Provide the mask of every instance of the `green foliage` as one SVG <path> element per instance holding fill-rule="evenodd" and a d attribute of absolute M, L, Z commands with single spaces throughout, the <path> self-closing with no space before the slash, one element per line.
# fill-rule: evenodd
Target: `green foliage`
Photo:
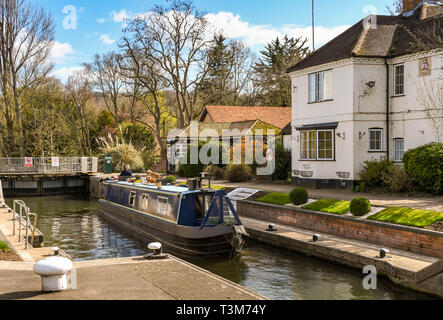
<path fill-rule="evenodd" d="M 368 191 L 377 188 L 382 188 L 387 186 L 383 178 L 389 171 L 394 165 L 394 163 L 385 159 L 384 161 L 365 161 L 363 168 L 359 171 L 360 179 L 360 184 L 358 187 L 358 191 Z"/>
<path fill-rule="evenodd" d="M 142 152 L 138 150 L 131 144 L 126 142 L 124 139 L 120 142 L 118 138 L 114 138 L 109 134 L 108 138 L 102 137 L 99 139 L 97 141 L 100 147 L 101 157 L 102 159 L 109 154 L 112 158 L 113 166 L 115 171 L 122 171 L 125 165 L 128 164 L 133 172 L 138 172 L 144 171 L 144 167 L 142 155 Z"/>
<path fill-rule="evenodd" d="M 8 245 L 4 242 L 0 241 L 0 251 L 9 251 L 9 249 Z"/>
<path fill-rule="evenodd" d="M 290 192 L 289 197 L 291 202 L 295 205 L 301 205 L 307 203 L 308 199 L 308 193 L 306 189 L 302 188 L 295 188 Z"/>
<path fill-rule="evenodd" d="M 369 213 L 371 209 L 371 204 L 369 200 L 365 198 L 361 197 L 357 197 L 351 201 L 350 208 L 351 213 L 355 216 L 361 216 L 365 215 Z"/>
<path fill-rule="evenodd" d="M 284 205 L 290 203 L 291 203 L 291 201 L 288 194 L 282 193 L 271 193 L 254 201 L 263 203 L 279 205 Z"/>
<path fill-rule="evenodd" d="M 301 208 L 304 209 L 309 210 L 337 214 L 342 215 L 350 211 L 350 202 L 346 201 L 329 199 L 323 199 L 308 205 L 307 205 Z"/>
<path fill-rule="evenodd" d="M 368 218 L 370 220 L 385 222 L 423 228 L 430 226 L 438 222 L 443 220 L 443 212 L 431 211 L 398 207 L 400 208 L 389 208 L 382 211 Z"/>
<path fill-rule="evenodd" d="M 252 177 L 251 168 L 247 165 L 243 164 L 239 165 L 232 164 L 227 167 L 227 169 L 225 175 L 226 179 L 232 182 L 245 182 L 251 179 Z"/>
<path fill-rule="evenodd" d="M 178 173 L 180 177 L 185 177 L 190 178 L 195 177 L 199 177 L 208 165 L 202 164 L 200 155 L 198 158 L 198 163 L 194 164 L 191 164 L 191 158 L 192 146 L 189 145 L 187 155 L 187 164 L 180 164 L 179 168 Z M 212 154 L 211 153 L 214 149 L 218 148 L 218 153 L 217 165 L 223 163 L 223 143 L 218 143 L 214 147 L 214 142 L 210 141 L 209 142 L 205 141 L 199 141 L 198 146 L 198 153 L 201 153 L 203 147 L 207 147 L 209 151 L 207 155 L 210 159 Z M 210 147 L 213 146 L 213 148 Z"/>
<path fill-rule="evenodd" d="M 292 170 L 292 156 L 291 152 L 285 149 L 282 144 L 278 144 L 276 145 L 275 154 L 275 170 L 274 175 L 275 179 L 280 180 L 286 180 L 290 174 Z"/>
<path fill-rule="evenodd" d="M 411 190 L 412 186 L 410 177 L 406 173 L 403 167 L 398 165 L 393 165 L 386 170 L 382 175 L 382 179 L 383 183 L 388 189 L 390 191 L 394 193 L 407 192 Z"/>
<path fill-rule="evenodd" d="M 404 164 L 406 173 L 411 177 L 415 185 L 417 185 L 421 190 L 435 194 L 443 194 L 443 143 L 432 143 L 406 152 L 404 156 Z"/>
<path fill-rule="evenodd" d="M 143 165 L 145 170 L 149 169 L 156 165 L 160 160 L 156 151 L 157 149 L 157 145 L 156 140 L 153 134 L 146 126 L 140 124 L 126 123 L 122 123 L 121 128 L 122 138 L 130 143 L 138 150 L 142 152 Z"/>
<path fill-rule="evenodd" d="M 255 64 L 254 69 L 259 86 L 261 90 L 260 98 L 262 105 L 268 105 L 284 107 L 291 107 L 291 82 L 290 77 L 286 74 L 287 69 L 306 57 L 309 52 L 309 47 L 307 44 L 307 39 L 297 38 L 289 38 L 285 36 L 282 41 L 278 38 L 267 45 L 261 53 L 262 56 L 259 61 Z"/>

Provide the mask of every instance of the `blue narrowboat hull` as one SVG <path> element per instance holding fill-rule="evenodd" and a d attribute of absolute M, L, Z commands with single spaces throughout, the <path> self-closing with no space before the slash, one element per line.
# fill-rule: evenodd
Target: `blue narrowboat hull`
<path fill-rule="evenodd" d="M 207 200 L 201 193 L 193 191 L 178 192 L 174 189 L 158 190 L 146 188 L 142 186 L 108 183 L 104 183 L 101 187 L 101 198 L 99 202 L 99 210 L 101 215 L 111 222 L 127 230 L 142 239 L 161 242 L 166 249 L 189 255 L 208 256 L 222 256 L 231 257 L 240 252 L 244 242 L 243 235 L 237 231 L 243 229 L 241 225 L 224 223 L 202 227 L 203 216 L 196 208 L 195 203 L 198 197 L 204 197 L 199 203 L 210 202 L 210 197 L 206 195 Z"/>

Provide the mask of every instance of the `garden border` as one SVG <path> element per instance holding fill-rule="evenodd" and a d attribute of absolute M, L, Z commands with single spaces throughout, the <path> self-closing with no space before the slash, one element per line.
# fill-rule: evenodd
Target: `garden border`
<path fill-rule="evenodd" d="M 278 223 L 301 228 L 330 234 L 340 236 L 345 238 L 359 240 L 390 247 L 412 252 L 443 258 L 443 233 L 435 231 L 412 227 L 345 216 L 306 210 L 305 209 L 254 202 L 243 200 L 237 202 L 237 212 L 241 216 L 249 217 L 273 223 Z"/>

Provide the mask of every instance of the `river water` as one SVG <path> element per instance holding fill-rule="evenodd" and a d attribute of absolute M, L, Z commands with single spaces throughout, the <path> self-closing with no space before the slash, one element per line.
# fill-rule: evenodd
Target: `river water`
<path fill-rule="evenodd" d="M 407 299 L 426 299 L 430 297 L 401 288 L 384 279 L 378 279 L 378 289 L 369 291 L 363 288 L 363 274 L 357 270 L 335 265 L 324 261 L 252 242 L 248 242 L 240 258 L 234 261 L 178 256 L 183 259 L 252 290 L 272 299 L 285 300 L 353 300 L 374 299 L 378 300 Z M 24 198 L 26 203 L 38 216 L 38 229 L 44 234 L 45 246 L 57 246 L 64 250 L 76 261 L 123 257 L 139 256 L 147 253 L 146 245 L 149 241 L 144 243 L 131 237 L 129 234 L 104 220 L 98 213 L 98 202 L 86 196 L 55 196 L 40 198 Z M 12 199 L 7 203 L 12 207 Z"/>

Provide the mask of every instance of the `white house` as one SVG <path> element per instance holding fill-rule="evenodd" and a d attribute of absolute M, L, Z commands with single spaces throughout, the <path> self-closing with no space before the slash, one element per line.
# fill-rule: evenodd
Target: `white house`
<path fill-rule="evenodd" d="M 401 163 L 405 151 L 435 141 L 443 142 L 443 1 L 432 1 L 404 0 L 404 13 L 399 16 L 371 16 L 361 21 L 288 70 L 292 80 L 293 94 L 292 136 L 293 170 L 293 184 L 318 187 L 326 186 L 351 188 L 359 178 L 359 173 L 365 161 L 387 159 Z"/>

